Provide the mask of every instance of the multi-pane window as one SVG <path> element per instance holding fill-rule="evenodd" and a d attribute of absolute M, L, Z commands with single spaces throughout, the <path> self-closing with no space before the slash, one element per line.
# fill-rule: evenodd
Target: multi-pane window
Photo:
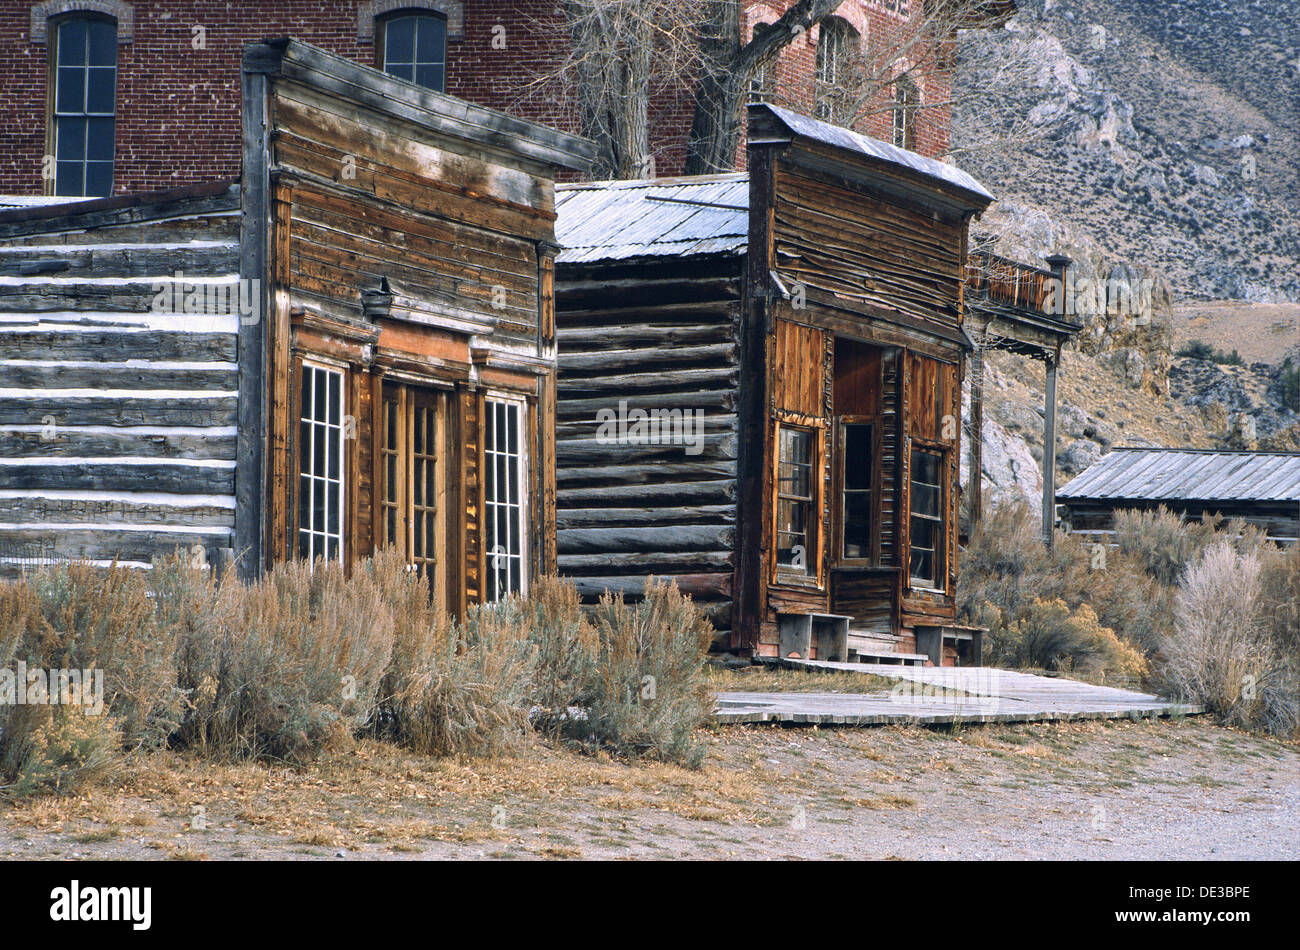
<path fill-rule="evenodd" d="M 895 81 L 895 101 L 893 111 L 893 144 L 899 147 L 911 150 L 915 149 L 915 120 L 919 99 L 919 93 L 914 83 L 905 76 Z"/>
<path fill-rule="evenodd" d="M 525 591 L 525 518 L 524 491 L 526 480 L 522 405 L 514 402 L 487 400 L 484 432 L 485 494 L 484 530 L 486 563 L 486 600 L 493 601 L 509 593 Z"/>
<path fill-rule="evenodd" d="M 819 28 L 819 39 L 816 51 L 816 73 L 814 93 L 814 116 L 824 121 L 847 125 L 854 120 L 856 91 L 855 87 L 856 69 L 860 66 L 861 52 L 859 34 L 848 22 L 838 17 L 831 17 L 824 21 Z"/>
<path fill-rule="evenodd" d="M 847 559 L 866 559 L 871 556 L 873 455 L 872 448 L 872 425 L 859 423 L 847 423 L 842 426 L 843 439 L 842 464 L 842 556 Z"/>
<path fill-rule="evenodd" d="M 784 571 L 806 574 L 814 573 L 812 546 L 814 540 L 815 508 L 814 501 L 815 481 L 816 433 L 810 429 L 781 425 L 778 429 L 777 512 L 777 566 Z"/>
<path fill-rule="evenodd" d="M 751 102 L 761 102 L 768 101 L 772 97 L 774 85 L 773 78 L 776 68 L 776 60 L 772 59 L 760 64 L 756 69 L 750 81 L 749 98 Z M 772 28 L 773 24 L 760 22 L 755 24 L 753 28 L 753 39 L 757 40 L 765 33 Z"/>
<path fill-rule="evenodd" d="M 382 22 L 382 69 L 390 75 L 439 92 L 445 91 L 447 23 L 445 17 L 434 14 L 399 14 Z"/>
<path fill-rule="evenodd" d="M 54 190 L 58 196 L 105 197 L 112 193 L 115 134 L 115 101 L 117 46 L 117 27 L 112 21 L 81 17 L 58 22 L 54 43 L 53 112 Z"/>
<path fill-rule="evenodd" d="M 341 560 L 343 556 L 344 489 L 343 376 L 341 371 L 305 364 L 302 371 L 301 407 L 299 440 L 299 555 L 307 559 Z"/>
<path fill-rule="evenodd" d="M 910 548 L 909 569 L 912 586 L 935 589 L 941 587 L 944 543 L 944 529 L 941 475 L 943 468 L 943 456 L 939 453 L 917 449 L 911 452 L 910 501 Z"/>

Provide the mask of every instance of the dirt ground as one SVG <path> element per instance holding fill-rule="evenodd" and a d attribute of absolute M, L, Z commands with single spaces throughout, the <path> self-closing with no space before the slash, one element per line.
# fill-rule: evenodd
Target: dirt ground
<path fill-rule="evenodd" d="M 1283 859 L 1300 857 L 1300 749 L 1221 728 L 1199 717 L 1186 720 L 973 727 L 951 733 L 912 728 L 841 729 L 732 727 L 707 731 L 708 761 L 699 772 L 658 764 L 624 764 L 534 742 L 517 757 L 475 761 L 425 760 L 367 740 L 299 769 L 216 765 L 187 756 L 158 753 L 130 764 L 124 782 L 71 797 L 32 799 L 0 807 L 0 859 L 288 858 L 340 860 L 421 858 L 750 859 L 821 858 Z"/>

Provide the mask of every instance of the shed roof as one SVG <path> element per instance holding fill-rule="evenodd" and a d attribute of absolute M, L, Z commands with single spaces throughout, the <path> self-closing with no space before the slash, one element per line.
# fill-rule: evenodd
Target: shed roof
<path fill-rule="evenodd" d="M 715 254 L 742 254 L 748 243 L 748 174 L 740 173 L 718 175 L 642 180 L 627 180 L 557 185 L 556 237 L 562 248 L 556 260 L 568 264 L 626 260 L 662 256 L 682 257 Z"/>
<path fill-rule="evenodd" d="M 1263 501 L 1300 502 L 1300 453 L 1227 451 L 1162 448 L 1116 448 L 1056 492 L 1059 500 L 1115 500 L 1259 502 Z"/>

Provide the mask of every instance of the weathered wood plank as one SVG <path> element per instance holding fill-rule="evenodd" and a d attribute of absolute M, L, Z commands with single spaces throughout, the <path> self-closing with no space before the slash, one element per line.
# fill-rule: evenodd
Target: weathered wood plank
<path fill-rule="evenodd" d="M 181 400 L 163 396 L 159 397 L 63 396 L 26 399 L 0 399 L 0 425 L 45 425 L 52 421 L 53 425 L 112 426 L 186 426 L 210 427 L 235 425 L 238 401 L 237 396 L 214 396 L 210 398 Z"/>
<path fill-rule="evenodd" d="M 84 331 L 36 330 L 20 332 L 8 331 L 0 323 L 0 350 L 7 359 L 40 360 L 98 360 L 113 362 L 135 359 L 147 359 L 159 361 L 220 361 L 235 362 L 237 358 L 237 336 L 232 333 L 192 333 L 145 330 L 137 331 L 116 331 L 98 328 Z"/>
<path fill-rule="evenodd" d="M 170 459 L 215 459 L 234 460 L 236 453 L 236 437 L 233 430 L 216 430 L 209 434 L 175 434 L 162 429 L 152 429 L 142 433 L 82 432 L 67 426 L 55 426 L 48 430 L 37 432 L 0 431 L 0 458 L 38 458 L 61 457 L 87 458 L 119 456 Z"/>
<path fill-rule="evenodd" d="M 234 467 L 217 467 L 159 463 L 141 464 L 125 464 L 120 460 L 105 460 L 91 463 L 75 462 L 65 465 L 36 465 L 19 462 L 0 465 L 0 481 L 6 488 L 27 491 L 43 489 L 116 491 L 120 492 L 143 491 L 172 493 L 229 494 L 234 492 Z"/>

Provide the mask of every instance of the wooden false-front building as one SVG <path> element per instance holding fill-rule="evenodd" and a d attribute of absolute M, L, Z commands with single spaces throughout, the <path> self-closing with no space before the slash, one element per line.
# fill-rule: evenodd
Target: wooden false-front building
<path fill-rule="evenodd" d="M 591 143 L 409 84 L 295 40 L 250 46 L 243 60 L 243 172 L 241 180 L 165 193 L 0 212 L 0 345 L 5 352 L 0 410 L 0 553 L 10 564 L 70 557 L 140 564 L 181 545 L 214 562 L 234 556 L 247 575 L 290 557 L 354 560 L 390 544 L 430 578 L 438 600 L 451 610 L 527 587 L 530 576 L 554 570 L 554 176 L 590 164 Z"/>
<path fill-rule="evenodd" d="M 646 574 L 670 577 L 708 609 L 726 648 L 767 656 L 902 658 L 978 662 L 978 635 L 954 624 L 961 369 L 970 342 L 961 325 L 968 222 L 993 199 L 974 179 L 953 167 L 763 103 L 750 108 L 748 174 L 559 186 L 557 316 L 560 359 L 557 453 L 558 565 L 588 597 L 610 588 L 638 592 Z"/>

